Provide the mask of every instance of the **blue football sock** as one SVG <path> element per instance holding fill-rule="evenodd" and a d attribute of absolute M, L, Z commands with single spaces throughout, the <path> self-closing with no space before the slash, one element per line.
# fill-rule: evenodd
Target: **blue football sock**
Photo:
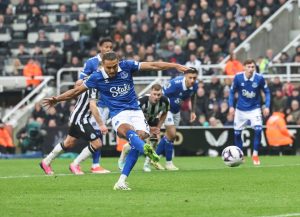
<path fill-rule="evenodd" d="M 260 145 L 261 142 L 261 138 L 262 126 L 255 126 L 254 129 L 254 144 L 253 148 L 255 152 L 256 151 L 258 152 Z"/>
<path fill-rule="evenodd" d="M 160 141 L 158 145 L 157 146 L 156 153 L 159 155 L 163 155 L 161 154 L 165 153 L 165 146 L 166 140 L 164 136 Z"/>
<path fill-rule="evenodd" d="M 126 161 L 124 167 L 122 171 L 122 174 L 127 176 L 128 177 L 132 169 L 136 163 L 139 155 L 139 151 L 135 149 L 131 149 L 128 154 L 126 158 Z"/>
<path fill-rule="evenodd" d="M 173 153 L 174 145 L 172 141 L 166 139 L 165 145 L 165 149 L 166 161 L 172 161 Z"/>
<path fill-rule="evenodd" d="M 126 137 L 129 142 L 129 144 L 130 144 L 132 148 L 134 148 L 140 152 L 142 155 L 144 152 L 144 146 L 145 142 L 139 138 L 138 134 L 134 131 L 132 130 L 128 130 L 126 134 Z"/>
<path fill-rule="evenodd" d="M 101 156 L 101 152 L 102 151 L 98 150 L 94 153 L 93 154 L 92 156 L 93 160 L 93 164 L 99 164 Z M 97 130 L 96 131 L 97 134 L 101 140 L 102 141 L 103 141 L 103 137 L 101 131 Z"/>
<path fill-rule="evenodd" d="M 239 130 L 234 130 L 234 141 L 236 146 L 238 146 L 242 151 L 243 145 L 241 133 L 243 131 Z"/>

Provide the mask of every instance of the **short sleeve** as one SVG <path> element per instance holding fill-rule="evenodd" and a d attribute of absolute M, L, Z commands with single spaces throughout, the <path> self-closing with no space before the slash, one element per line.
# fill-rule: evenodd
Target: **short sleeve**
<path fill-rule="evenodd" d="M 97 90 L 97 75 L 98 74 L 94 73 L 88 77 L 84 82 L 84 84 L 87 88 L 91 89 L 89 88 L 96 88 Z"/>
<path fill-rule="evenodd" d="M 80 79 L 82 79 L 90 75 L 93 71 L 91 61 L 86 61 L 84 65 L 83 69 L 80 74 Z"/>
<path fill-rule="evenodd" d="M 133 73 L 139 71 L 140 67 L 140 62 L 131 60 L 127 60 L 126 63 L 127 61 L 127 65 L 131 73 Z"/>

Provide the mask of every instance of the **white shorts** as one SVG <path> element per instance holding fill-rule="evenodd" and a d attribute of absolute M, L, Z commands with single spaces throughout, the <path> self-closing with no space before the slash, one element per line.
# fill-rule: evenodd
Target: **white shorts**
<path fill-rule="evenodd" d="M 112 125 L 113 129 L 117 132 L 118 127 L 122 124 L 128 124 L 134 127 L 135 130 L 140 130 L 145 132 L 150 135 L 150 129 L 148 124 L 146 120 L 142 111 L 143 110 L 126 110 L 121 112 L 112 118 Z"/>
<path fill-rule="evenodd" d="M 97 107 L 100 114 L 100 116 L 103 122 L 106 124 L 107 121 L 109 117 L 109 111 L 108 107 Z M 90 122 L 94 129 L 96 130 L 100 130 L 98 125 L 93 115 L 92 115 L 90 119 Z"/>
<path fill-rule="evenodd" d="M 179 112 L 175 114 L 170 111 L 168 111 L 167 116 L 164 123 L 165 126 L 176 125 L 174 126 L 179 126 L 180 120 L 181 119 L 180 112 Z"/>
<path fill-rule="evenodd" d="M 243 111 L 236 109 L 235 113 L 234 122 L 234 129 L 237 130 L 243 130 L 245 127 L 250 125 L 251 127 L 258 126 L 262 126 L 262 115 L 261 110 L 262 109 L 258 108 L 250 111 Z"/>

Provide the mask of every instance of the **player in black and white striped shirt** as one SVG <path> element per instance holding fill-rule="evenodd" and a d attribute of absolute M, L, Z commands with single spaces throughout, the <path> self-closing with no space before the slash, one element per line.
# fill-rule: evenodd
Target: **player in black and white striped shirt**
<path fill-rule="evenodd" d="M 96 89 L 89 89 L 89 90 L 81 94 L 77 100 L 74 111 L 71 113 L 69 123 L 69 131 L 66 139 L 62 142 L 56 145 L 52 151 L 41 161 L 40 166 L 48 176 L 54 173 L 50 165 L 53 160 L 60 154 L 75 145 L 75 139 L 82 138 L 90 142 L 88 146 L 82 150 L 82 151 L 77 157 L 70 165 L 70 169 L 73 174 L 79 175 L 84 174 L 81 170 L 79 164 L 90 156 L 98 149 L 102 148 L 102 141 L 98 138 L 100 137 L 89 122 L 91 115 L 93 115 L 97 122 L 100 127 L 101 133 L 107 133 L 107 129 L 105 125 L 101 119 L 96 103 L 98 98 L 98 93 Z M 79 80 L 75 85 L 81 85 L 83 81 Z"/>
<path fill-rule="evenodd" d="M 165 120 L 170 107 L 169 99 L 162 94 L 162 86 L 158 84 L 154 84 L 151 88 L 150 94 L 144 96 L 139 99 L 139 105 L 142 110 L 145 117 L 150 127 L 150 143 L 154 146 L 156 146 L 158 140 L 160 135 L 160 130 Z M 118 164 L 119 168 L 122 170 L 125 162 L 125 158 L 127 154 L 130 149 L 130 144 L 125 144 L 119 159 Z M 150 160 L 147 156 L 143 168 L 145 172 L 151 172 L 150 164 Z M 165 169 L 159 164 L 155 164 L 156 169 Z"/>

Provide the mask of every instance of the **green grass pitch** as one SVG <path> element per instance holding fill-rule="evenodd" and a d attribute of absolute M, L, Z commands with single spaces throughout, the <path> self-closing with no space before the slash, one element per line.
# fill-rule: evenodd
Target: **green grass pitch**
<path fill-rule="evenodd" d="M 56 175 L 52 176 L 44 175 L 38 165 L 39 160 L 0 160 L 0 217 L 51 217 L 55 216 L 70 217 L 179 217 L 196 217 L 203 216 L 220 217 L 274 216 L 278 217 L 293 216 L 300 216 L 300 167 L 299 156 L 283 157 L 261 157 L 262 166 L 253 167 L 250 157 L 246 159 L 246 163 L 236 168 L 230 168 L 225 166 L 220 158 L 196 157 L 175 157 L 174 162 L 181 169 L 175 172 L 165 171 L 155 171 L 148 173 L 142 172 L 143 157 L 140 158 L 134 170 L 128 180 L 133 191 L 114 191 L 113 186 L 119 176 L 116 158 L 102 158 L 102 165 L 114 172 L 110 174 L 94 175 L 89 173 L 90 160 L 84 162 L 83 169 L 87 175 L 79 176 L 71 175 L 67 167 L 72 159 L 57 159 L 52 165 Z"/>

